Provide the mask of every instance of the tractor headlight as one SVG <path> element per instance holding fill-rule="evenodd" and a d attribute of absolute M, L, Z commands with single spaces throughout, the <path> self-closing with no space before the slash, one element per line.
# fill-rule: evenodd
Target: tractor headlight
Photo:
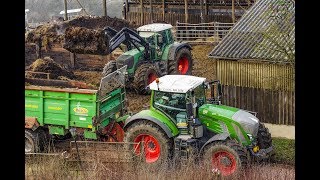
<path fill-rule="evenodd" d="M 238 110 L 232 117 L 232 119 L 240 123 L 245 131 L 250 134 L 251 134 L 255 137 L 257 136 L 259 124 L 259 119 L 255 116 L 250 113 L 243 110 Z"/>

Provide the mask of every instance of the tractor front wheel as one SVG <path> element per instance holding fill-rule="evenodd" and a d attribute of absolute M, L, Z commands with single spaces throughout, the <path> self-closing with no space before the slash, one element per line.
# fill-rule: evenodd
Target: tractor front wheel
<path fill-rule="evenodd" d="M 103 69 L 102 74 L 103 76 L 107 76 L 107 75 L 112 73 L 113 72 L 117 70 L 116 63 L 115 61 L 109 61 L 105 66 Z"/>
<path fill-rule="evenodd" d="M 257 144 L 260 150 L 261 149 L 266 149 L 272 146 L 272 140 L 271 135 L 267 127 L 265 127 L 265 125 L 261 123 L 259 123 L 259 127 L 257 137 Z M 259 162 L 263 162 L 272 160 L 273 156 L 274 158 L 274 153 L 270 152 L 272 153 L 269 153 L 269 157 L 266 158 L 261 160 L 256 160 Z"/>
<path fill-rule="evenodd" d="M 191 75 L 192 73 L 192 69 L 193 65 L 191 51 L 187 48 L 181 48 L 177 53 L 174 60 L 169 60 L 168 63 L 168 74 L 174 74 L 187 75 Z"/>
<path fill-rule="evenodd" d="M 159 77 L 159 74 L 156 67 L 154 65 L 150 64 L 143 64 L 137 68 L 134 78 L 133 83 L 134 86 L 136 91 L 140 94 L 145 95 L 150 94 L 150 90 L 147 90 L 146 87 L 151 83 L 158 77 Z"/>
<path fill-rule="evenodd" d="M 241 145 L 235 141 L 233 140 L 228 140 L 226 141 L 221 141 L 215 142 L 210 144 L 205 147 L 203 155 L 204 161 L 210 167 L 212 172 L 218 173 L 222 175 L 223 176 L 229 176 L 238 173 L 241 168 L 249 163 L 249 157 L 246 148 Z"/>
<path fill-rule="evenodd" d="M 152 167 L 156 167 L 161 164 L 167 161 L 170 156 L 172 145 L 171 141 L 161 129 L 153 123 L 144 121 L 140 121 L 130 126 L 129 126 L 125 134 L 124 141 L 127 142 L 141 143 L 133 147 L 135 155 L 143 157 L 145 163 L 152 166 Z"/>

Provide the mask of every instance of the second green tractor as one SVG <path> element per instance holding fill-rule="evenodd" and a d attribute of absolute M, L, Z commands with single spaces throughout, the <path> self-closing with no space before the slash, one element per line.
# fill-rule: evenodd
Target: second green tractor
<path fill-rule="evenodd" d="M 143 143 L 142 147 L 136 147 L 136 154 L 140 154 L 140 149 L 144 149 L 144 154 L 145 162 L 156 165 L 174 157 L 179 157 L 183 164 L 192 154 L 196 154 L 196 158 L 201 162 L 205 161 L 210 164 L 212 170 L 220 172 L 224 177 L 238 172 L 241 167 L 245 166 L 252 160 L 263 161 L 271 158 L 273 151 L 271 135 L 268 130 L 259 120 L 255 115 L 247 111 L 233 107 L 222 105 L 220 101 L 221 93 L 221 86 L 219 81 L 206 82 L 205 78 L 186 75 L 167 75 L 157 79 L 149 85 L 151 93 L 150 109 L 144 110 L 128 118 L 125 122 L 124 130 L 126 131 L 124 139 L 127 142 Z"/>

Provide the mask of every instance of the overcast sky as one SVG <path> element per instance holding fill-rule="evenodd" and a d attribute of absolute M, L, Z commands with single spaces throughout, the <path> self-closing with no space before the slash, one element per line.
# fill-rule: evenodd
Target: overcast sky
<path fill-rule="evenodd" d="M 34 22 L 45 21 L 49 21 L 52 16 L 60 16 L 60 11 L 64 10 L 64 0 L 25 0 L 25 8 L 30 10 L 28 13 L 28 20 L 30 23 L 33 19 Z M 88 13 L 92 15 L 102 16 L 103 15 L 103 11 L 102 0 L 78 0 Z M 122 6 L 124 1 L 122 0 L 107 0 L 107 10 L 108 16 L 122 18 Z M 68 9 L 73 9 L 80 8 L 82 7 L 78 4 L 77 0 L 67 0 L 68 4 Z"/>

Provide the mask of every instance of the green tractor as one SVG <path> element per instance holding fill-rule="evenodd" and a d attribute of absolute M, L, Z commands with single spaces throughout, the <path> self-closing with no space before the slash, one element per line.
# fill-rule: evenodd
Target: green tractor
<path fill-rule="evenodd" d="M 177 74 L 190 75 L 192 72 L 193 61 L 192 63 L 191 47 L 188 43 L 176 42 L 175 43 L 171 29 L 173 25 L 160 23 L 152 23 L 154 24 L 149 24 L 139 27 L 136 31 L 128 28 L 124 28 L 118 32 L 110 27 L 104 28 L 104 43 L 102 46 L 101 42 L 96 42 L 97 46 L 107 48 L 95 53 L 105 55 L 109 54 L 118 48 L 119 48 L 125 52 L 115 60 L 108 62 L 103 69 L 102 73 L 104 77 L 127 64 L 127 81 L 126 86 L 134 89 L 140 94 L 149 94 L 150 92 L 146 88 L 149 84 L 157 78 L 167 74 Z M 74 51 L 74 48 L 66 48 L 67 50 L 76 52 L 77 53 L 89 53 L 86 51 L 80 52 L 81 50 Z M 88 44 L 93 40 L 84 38 L 84 41 Z M 73 46 L 77 48 L 77 42 L 73 41 Z M 95 54 L 91 50 L 90 54 Z"/>
<path fill-rule="evenodd" d="M 106 75 L 127 64 L 127 76 L 128 84 L 140 94 L 146 94 L 151 93 L 146 88 L 149 84 L 157 78 L 167 74 L 183 74 L 190 75 L 192 72 L 192 63 L 191 46 L 186 43 L 175 42 L 173 36 L 171 29 L 173 28 L 171 24 L 154 23 L 139 27 L 137 30 L 138 34 L 133 31 L 126 28 L 123 29 L 117 33 L 109 27 L 105 29 L 112 38 L 109 43 L 112 52 L 114 48 L 120 46 L 120 43 L 124 44 L 126 51 L 115 60 L 107 63 L 103 70 L 102 74 Z"/>
<path fill-rule="evenodd" d="M 158 78 L 149 85 L 151 92 L 151 96 L 150 109 L 142 111 L 128 118 L 125 122 L 124 130 L 125 132 L 124 142 L 143 143 L 135 146 L 136 154 L 140 154 L 140 150 L 143 149 L 145 162 L 151 165 L 158 165 L 173 157 L 179 157 L 182 163 L 193 154 L 197 154 L 198 162 L 209 162 L 212 169 L 219 172 L 224 176 L 228 176 L 237 172 L 242 167 L 246 165 L 253 159 L 260 162 L 269 159 L 273 154 L 272 139 L 268 129 L 260 122 L 256 116 L 247 111 L 233 107 L 222 105 L 220 100 L 221 94 L 221 86 L 219 81 L 206 82 L 205 78 L 186 75 L 167 75 Z"/>

